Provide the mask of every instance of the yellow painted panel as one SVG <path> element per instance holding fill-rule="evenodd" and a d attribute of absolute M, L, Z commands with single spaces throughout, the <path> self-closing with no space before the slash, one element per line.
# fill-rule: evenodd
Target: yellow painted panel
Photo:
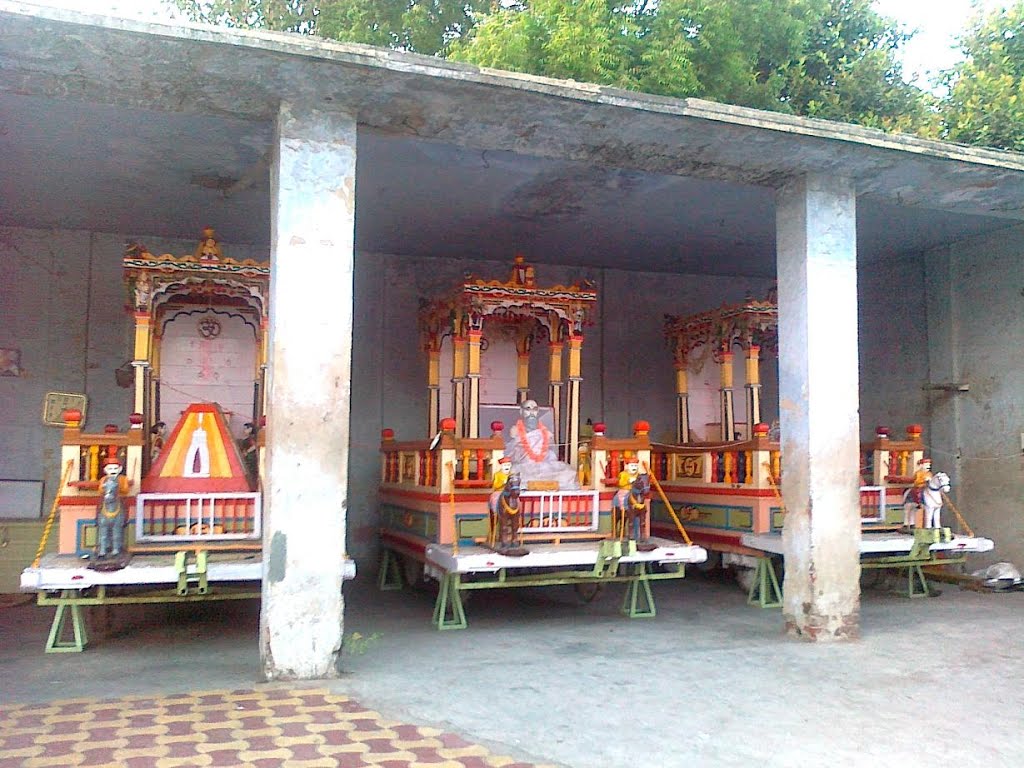
<path fill-rule="evenodd" d="M 458 536 L 463 539 L 467 538 L 486 537 L 488 533 L 489 525 L 488 520 L 485 516 L 484 518 L 471 519 L 461 518 L 458 519 Z"/>
<path fill-rule="evenodd" d="M 731 510 L 729 517 L 730 527 L 744 529 L 752 529 L 753 521 L 753 517 L 752 512 L 745 510 Z"/>

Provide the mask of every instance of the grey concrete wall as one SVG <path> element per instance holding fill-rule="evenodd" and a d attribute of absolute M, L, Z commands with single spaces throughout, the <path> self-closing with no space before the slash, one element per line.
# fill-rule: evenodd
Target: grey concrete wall
<path fill-rule="evenodd" d="M 872 259 L 858 267 L 858 319 L 860 382 L 860 427 L 862 441 L 872 440 L 876 426 L 889 426 L 894 439 L 904 439 L 906 425 L 925 422 L 927 417 L 927 399 L 923 386 L 928 382 L 929 366 L 926 296 L 920 253 L 896 258 Z"/>
<path fill-rule="evenodd" d="M 60 478 L 60 427 L 43 426 L 41 419 L 44 394 L 50 390 L 88 395 L 86 431 L 99 432 L 109 422 L 125 429 L 132 406 L 132 390 L 117 387 L 113 371 L 132 356 L 132 319 L 125 310 L 126 294 L 122 280 L 121 260 L 126 240 L 141 241 L 154 253 L 191 254 L 197 240 L 173 240 L 137 235 L 2 227 L 0 231 L 0 346 L 21 349 L 22 377 L 0 377 L 0 478 L 44 480 L 44 514 L 50 509 Z M 266 260 L 268 252 L 249 246 L 225 246 L 225 256 Z"/>
<path fill-rule="evenodd" d="M 997 546 L 986 561 L 1008 560 L 1024 566 L 1024 453 L 1021 449 L 1021 434 L 1024 430 L 1024 365 L 1020 356 L 1024 345 L 1024 227 L 1016 227 L 987 238 L 972 239 L 924 255 L 928 290 L 938 297 L 929 302 L 928 332 L 932 384 L 960 381 L 970 385 L 970 392 L 957 394 L 935 391 L 928 395 L 929 419 L 926 423 L 934 471 L 947 471 L 954 479 L 953 499 L 978 534 L 992 538 Z M 943 512 L 944 522 L 953 519 L 948 511 Z"/>

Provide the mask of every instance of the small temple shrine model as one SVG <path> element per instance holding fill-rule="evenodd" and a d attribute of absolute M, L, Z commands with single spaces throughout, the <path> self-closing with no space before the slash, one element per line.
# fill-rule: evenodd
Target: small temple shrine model
<path fill-rule="evenodd" d="M 175 598 L 209 594 L 211 581 L 259 581 L 261 577 L 263 441 L 268 315 L 269 263 L 225 257 L 212 229 L 206 229 L 194 253 L 185 256 L 155 255 L 139 244 L 129 245 L 123 258 L 123 276 L 134 328 L 131 370 L 132 406 L 126 430 L 112 423 L 96 434 L 82 431 L 81 411 L 64 411 L 61 484 L 36 561 L 22 574 L 22 588 L 40 589 L 40 603 L 59 588 L 58 611 L 47 650 L 82 650 L 84 629 L 78 605 L 139 601 L 139 594 L 107 595 L 107 588 L 129 591 L 170 581 L 176 585 Z M 97 510 L 105 476 L 120 476 L 120 501 L 126 515 L 124 557 L 102 569 L 97 566 Z M 57 552 L 43 556 L 47 535 L 57 520 Z M 73 616 L 75 641 L 61 641 L 68 610 Z M 103 594 L 83 596 L 92 587 Z"/>
<path fill-rule="evenodd" d="M 631 490 L 652 458 L 648 424 L 638 421 L 630 438 L 610 439 L 598 423 L 584 442 L 580 425 L 583 339 L 598 297 L 590 286 L 539 286 L 534 266 L 517 256 L 508 281 L 468 278 L 450 294 L 422 302 L 419 319 L 422 343 L 428 361 L 426 439 L 399 442 L 391 429 L 383 429 L 381 448 L 381 588 L 396 588 L 424 573 L 442 582 L 433 619 L 439 629 L 462 628 L 466 624 L 460 596 L 461 590 L 566 583 L 582 587 L 610 580 L 629 583 L 625 611 L 629 616 L 654 615 L 649 580 L 682 577 L 684 564 L 704 560 L 702 548 L 672 541 L 651 539 L 647 522 L 648 490 Z M 506 404 L 514 423 L 492 420 L 488 435 L 481 435 L 483 355 L 494 355 L 497 338 L 512 339 L 515 351 L 516 391 Z M 548 342 L 548 386 L 540 406 L 529 390 L 531 349 L 539 340 Z M 452 403 L 441 403 L 441 358 L 443 345 L 451 344 Z M 550 428 L 538 420 L 542 408 L 551 418 Z M 618 511 L 616 499 L 632 499 Z M 665 572 L 652 573 L 655 563 Z"/>
<path fill-rule="evenodd" d="M 682 519 L 692 540 L 711 551 L 713 561 L 755 568 L 748 599 L 752 604 L 770 608 L 781 605 L 782 595 L 772 561 L 783 553 L 781 539 L 786 510 L 781 488 L 784 463 L 778 432 L 761 419 L 761 364 L 778 355 L 778 304 L 773 290 L 765 300 L 748 299 L 697 314 L 665 317 L 664 334 L 672 353 L 676 387 L 675 445 L 652 445 L 651 469 L 665 496 L 652 499 L 651 530 L 661 536 L 674 536 L 676 518 Z M 926 528 L 922 523 L 903 525 L 908 514 L 905 495 L 915 482 L 915 471 L 927 462 L 920 425 L 909 425 L 905 440 L 891 439 L 888 427 L 877 427 L 874 441 L 861 445 L 860 509 L 862 529 L 862 568 L 906 568 L 909 595 L 929 594 L 922 566 L 962 562 L 964 552 L 990 550 L 992 541 L 975 537 L 967 524 L 960 525 L 963 535 L 954 535 L 949 528 Z M 696 441 L 690 420 L 688 375 L 709 361 L 719 366 L 718 433 Z M 734 400 L 735 349 L 744 354 L 745 425 L 736 423 Z"/>

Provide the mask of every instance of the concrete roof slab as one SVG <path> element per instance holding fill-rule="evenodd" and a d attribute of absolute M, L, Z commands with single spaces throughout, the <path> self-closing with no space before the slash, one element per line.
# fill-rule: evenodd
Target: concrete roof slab
<path fill-rule="evenodd" d="M 529 250 L 533 258 L 567 263 L 737 274 L 774 273 L 774 189 L 800 173 L 842 174 L 854 179 L 861 194 L 860 247 L 864 255 L 921 249 L 1024 220 L 1024 156 L 898 136 L 863 128 L 693 100 L 677 100 L 578 83 L 493 71 L 432 58 L 299 36 L 95 17 L 8 0 L 0 0 L 0 102 L 6 133 L 0 137 L 0 171 L 17 192 L 4 195 L 3 220 L 23 225 L 67 226 L 190 236 L 199 220 L 219 227 L 226 242 L 267 242 L 269 198 L 265 161 L 280 100 L 304 100 L 355 114 L 360 123 L 358 242 L 363 250 L 506 258 L 512 250 Z"/>

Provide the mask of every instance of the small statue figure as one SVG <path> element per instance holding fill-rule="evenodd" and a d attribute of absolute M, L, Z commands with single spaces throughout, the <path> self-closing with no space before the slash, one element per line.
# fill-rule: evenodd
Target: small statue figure
<path fill-rule="evenodd" d="M 632 455 L 627 457 L 624 468 L 619 474 L 617 491 L 612 503 L 613 535 L 628 540 L 636 541 L 638 551 L 652 551 L 657 547 L 643 537 L 647 514 L 647 498 L 650 491 L 650 479 L 648 473 L 641 473 L 638 459 Z"/>
<path fill-rule="evenodd" d="M 910 528 L 915 527 L 917 512 L 923 509 L 922 492 L 932 477 L 930 458 L 924 457 L 917 462 L 917 468 L 913 477 L 913 484 L 904 495 L 904 528 Z"/>
<path fill-rule="evenodd" d="M 166 431 L 166 423 L 163 421 L 158 421 L 150 429 L 151 434 L 150 443 L 150 466 L 155 464 L 164 446 Z"/>
<path fill-rule="evenodd" d="M 538 404 L 533 400 L 525 400 L 520 406 L 520 418 L 512 428 L 505 446 L 505 455 L 510 458 L 521 478 L 527 485 L 531 481 L 551 481 L 556 482 L 560 490 L 574 490 L 580 488 L 576 470 L 566 463 L 559 460 L 557 454 L 557 446 L 553 445 L 551 432 L 539 421 L 540 413 Z"/>
<path fill-rule="evenodd" d="M 215 236 L 214 228 L 207 227 L 202 230 L 202 238 L 194 254 L 195 259 L 201 262 L 212 263 L 220 262 L 223 257 L 221 249 Z"/>
<path fill-rule="evenodd" d="M 943 494 L 950 492 L 950 480 L 947 474 L 943 472 L 931 473 L 931 461 L 923 458 L 919 463 L 920 469 L 915 474 L 915 484 L 904 493 L 904 526 L 908 528 L 913 527 L 918 510 L 923 509 L 923 527 L 928 528 L 942 528 L 941 519 L 941 511 L 943 504 Z M 920 475 L 923 480 L 923 486 L 916 486 Z"/>
<path fill-rule="evenodd" d="M 124 480 L 121 476 L 122 468 L 119 461 L 114 457 L 107 459 L 104 465 L 104 476 L 100 482 L 101 499 L 97 507 L 96 518 L 96 547 L 93 560 L 90 567 L 96 570 L 118 570 L 128 565 L 125 555 L 125 529 L 127 525 L 127 515 L 122 497 Z"/>
<path fill-rule="evenodd" d="M 247 473 L 253 478 L 257 477 L 258 473 L 258 454 L 257 429 L 253 422 L 246 422 L 244 426 L 245 434 L 239 443 L 242 461 Z"/>
<path fill-rule="evenodd" d="M 500 492 L 504 487 L 512 471 L 512 461 L 510 457 L 502 455 L 497 461 L 498 469 L 494 472 L 492 482 L 492 493 L 489 500 L 490 505 L 494 505 Z"/>
<path fill-rule="evenodd" d="M 153 285 L 150 275 L 146 272 L 143 272 L 137 276 L 134 285 L 134 292 L 135 310 L 144 311 L 149 309 Z"/>
<path fill-rule="evenodd" d="M 519 501 L 521 490 L 519 475 L 511 470 L 511 461 L 506 457 L 502 457 L 501 464 L 504 468 L 496 473 L 492 485 L 494 489 L 488 503 L 490 527 L 488 543 L 500 554 L 515 557 L 522 557 L 530 551 L 519 545 L 517 541 L 522 519 L 520 512 Z"/>

